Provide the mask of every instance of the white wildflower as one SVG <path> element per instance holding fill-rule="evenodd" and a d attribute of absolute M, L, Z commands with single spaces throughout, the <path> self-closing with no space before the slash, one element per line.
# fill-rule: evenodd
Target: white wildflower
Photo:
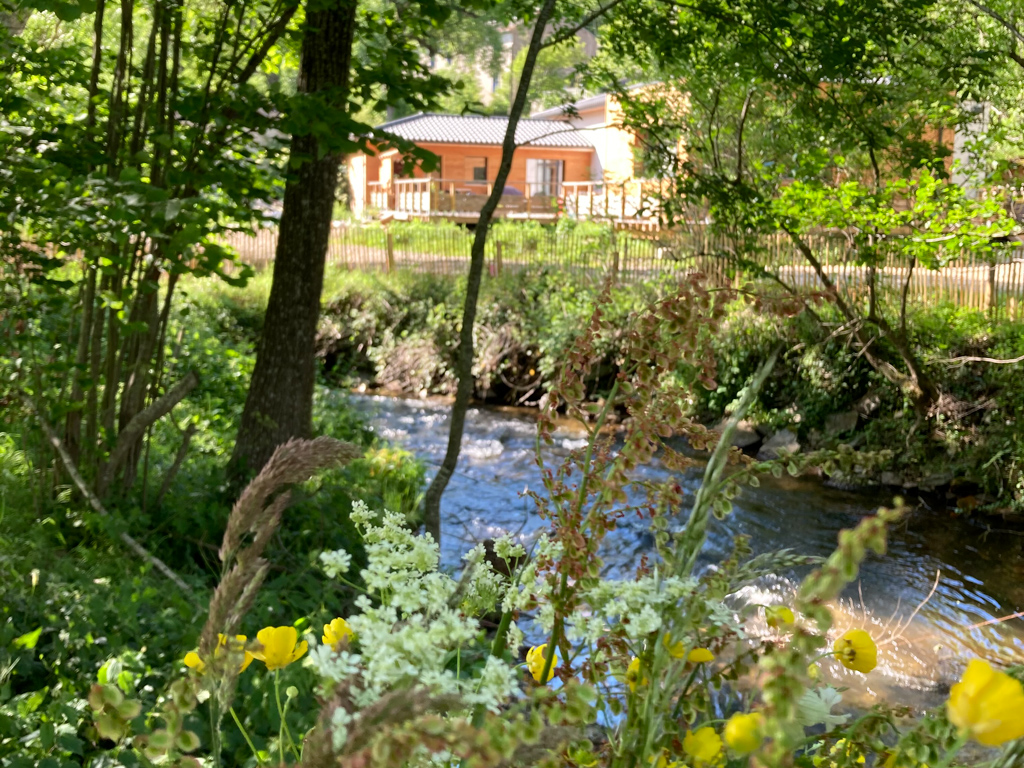
<path fill-rule="evenodd" d="M 359 658 L 346 651 L 335 653 L 332 647 L 328 645 L 322 644 L 315 646 L 307 656 L 306 664 L 315 670 L 322 680 L 337 683 L 354 674 L 358 671 Z"/>
<path fill-rule="evenodd" d="M 364 526 L 369 524 L 374 519 L 375 515 L 370 510 L 365 502 L 361 500 L 354 500 L 352 503 L 352 511 L 349 517 L 356 526 Z"/>
<path fill-rule="evenodd" d="M 322 551 L 319 557 L 324 571 L 327 576 L 332 579 L 336 578 L 341 574 L 347 573 L 351 565 L 351 555 L 344 550 Z"/>
<path fill-rule="evenodd" d="M 348 726 L 354 719 L 352 715 L 343 707 L 338 706 L 332 713 L 331 718 L 331 727 L 332 745 L 335 752 L 340 752 L 344 746 L 348 739 Z"/>
<path fill-rule="evenodd" d="M 511 621 L 508 630 L 506 638 L 506 647 L 513 655 L 517 655 L 520 648 L 524 641 L 524 633 L 517 625 L 515 621 Z"/>
<path fill-rule="evenodd" d="M 636 640 L 660 629 L 662 625 L 662 619 L 658 612 L 654 610 L 651 606 L 645 606 L 637 613 L 631 613 L 629 622 L 626 626 L 626 634 L 632 639 Z"/>
<path fill-rule="evenodd" d="M 494 551 L 497 557 L 510 564 L 513 561 L 526 555 L 524 547 L 519 543 L 514 541 L 511 536 L 506 534 L 494 540 Z"/>

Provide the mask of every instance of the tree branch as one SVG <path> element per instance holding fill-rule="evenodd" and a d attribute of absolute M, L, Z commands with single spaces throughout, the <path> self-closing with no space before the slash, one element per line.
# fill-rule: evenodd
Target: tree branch
<path fill-rule="evenodd" d="M 21 397 L 35 416 L 47 439 L 55 449 L 71 479 L 96 513 L 104 517 L 109 517 L 109 513 L 95 493 L 90 489 L 82 477 L 63 443 L 42 415 L 32 399 L 27 393 L 22 392 Z M 149 563 L 175 584 L 196 606 L 202 606 L 191 587 L 163 561 L 151 553 L 136 540 L 126 532 L 121 532 L 118 537 L 134 552 L 141 558 Z"/>
<path fill-rule="evenodd" d="M 556 45 L 569 39 L 574 36 L 580 31 L 619 4 L 624 0 L 611 0 L 609 2 L 589 14 L 579 23 L 573 27 L 569 28 L 563 28 L 555 31 L 552 36 L 542 43 L 540 47 L 542 49 Z"/>
<path fill-rule="evenodd" d="M 254 52 L 237 78 L 236 84 L 244 84 L 250 79 L 273 46 L 279 39 L 284 32 L 298 8 L 299 4 L 295 3 L 285 10 L 275 24 L 269 31 L 265 40 L 260 49 Z"/>
<path fill-rule="evenodd" d="M 187 427 L 183 435 L 181 444 L 173 462 L 166 474 L 163 481 L 155 503 L 156 508 L 160 508 L 162 504 L 163 499 L 168 491 L 173 480 L 185 460 L 192 437 L 197 430 L 195 424 L 190 422 Z"/>
<path fill-rule="evenodd" d="M 1024 362 L 1024 354 L 1018 357 L 1011 359 L 998 359 L 985 357 L 967 356 L 933 361 L 936 363 L 955 365 L 962 365 L 971 362 L 982 362 L 994 364 L 1004 364 L 1009 365 Z"/>
<path fill-rule="evenodd" d="M 1009 20 L 1004 17 L 996 11 L 975 0 L 968 0 L 968 2 L 996 21 L 1003 25 L 1006 30 L 1014 37 L 1021 42 L 1024 42 L 1024 34 Z"/>
<path fill-rule="evenodd" d="M 142 435 L 147 428 L 168 413 L 190 392 L 199 384 L 199 378 L 195 371 L 189 371 L 184 378 L 146 408 L 135 415 L 119 433 L 117 441 L 101 474 L 97 487 L 98 494 L 103 495 L 109 487 L 120 465 L 126 457 L 131 447 Z"/>

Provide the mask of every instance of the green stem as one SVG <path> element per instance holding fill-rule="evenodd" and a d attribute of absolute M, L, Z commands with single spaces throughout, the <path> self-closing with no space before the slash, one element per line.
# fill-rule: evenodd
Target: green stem
<path fill-rule="evenodd" d="M 211 732 L 211 751 L 215 768 L 220 768 L 221 764 L 221 743 L 220 734 L 217 721 L 216 704 L 216 697 L 211 697 L 210 705 L 208 708 Z"/>
<path fill-rule="evenodd" d="M 257 762 L 257 766 L 261 763 L 258 751 L 256 749 L 250 737 L 232 706 L 229 710 L 232 717 Z"/>
<path fill-rule="evenodd" d="M 600 412 L 589 439 L 583 465 L 583 472 L 577 498 L 577 506 L 581 511 L 586 500 L 589 473 L 595 445 L 608 414 L 609 410 L 613 405 L 618 391 L 620 381 L 616 379 Z M 561 639 L 563 621 L 559 610 L 556 615 L 554 624 L 545 655 L 545 665 L 539 680 L 547 682 L 552 666 L 556 648 Z M 563 601 L 567 586 L 568 573 L 563 571 L 557 596 L 558 601 Z M 590 521 L 591 514 L 589 512 L 580 529 L 585 531 Z"/>
<path fill-rule="evenodd" d="M 491 655 L 499 658 L 504 654 L 506 647 L 506 640 L 509 628 L 512 618 L 512 611 L 505 611 L 502 614 L 490 652 Z"/>
<path fill-rule="evenodd" d="M 949 768 L 954 758 L 967 742 L 969 738 L 968 734 L 962 733 L 947 753 L 941 763 L 934 768 Z"/>
<path fill-rule="evenodd" d="M 283 766 L 285 762 L 284 755 L 284 729 L 285 725 L 284 712 L 282 706 L 280 697 L 279 674 L 279 670 L 275 670 L 274 682 L 276 703 L 280 719 L 279 732 L 279 760 Z"/>

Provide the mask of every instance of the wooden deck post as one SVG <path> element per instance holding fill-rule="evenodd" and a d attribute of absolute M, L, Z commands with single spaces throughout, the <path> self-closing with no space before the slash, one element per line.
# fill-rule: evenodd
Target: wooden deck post
<path fill-rule="evenodd" d="M 578 185 L 575 187 L 574 200 L 574 215 L 576 220 L 580 219 L 579 218 L 579 200 L 580 188 Z"/>
<path fill-rule="evenodd" d="M 499 239 L 495 244 L 495 272 L 497 276 L 500 276 L 502 272 L 502 244 Z"/>
<path fill-rule="evenodd" d="M 530 182 L 525 182 L 526 209 L 527 219 L 531 217 L 532 204 L 531 203 L 531 187 Z"/>
<path fill-rule="evenodd" d="M 386 234 L 386 259 L 385 270 L 386 274 L 392 274 L 395 270 L 394 248 L 393 233 L 389 230 Z"/>
<path fill-rule="evenodd" d="M 449 185 L 450 189 L 450 209 L 452 213 L 456 213 L 456 198 L 455 183 L 451 181 Z"/>
<path fill-rule="evenodd" d="M 621 186 L 621 209 L 620 220 L 624 221 L 626 213 L 626 182 L 623 182 Z"/>
<path fill-rule="evenodd" d="M 589 195 L 589 219 L 593 220 L 594 216 L 594 203 L 595 185 L 591 182 L 588 187 Z"/>

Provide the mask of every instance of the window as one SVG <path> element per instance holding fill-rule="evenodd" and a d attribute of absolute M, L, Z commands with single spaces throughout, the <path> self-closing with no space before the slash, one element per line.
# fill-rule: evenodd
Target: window
<path fill-rule="evenodd" d="M 563 177 L 564 161 L 560 160 L 536 159 L 527 159 L 526 167 L 527 181 L 531 195 L 546 195 L 555 196 L 559 194 Z"/>
<path fill-rule="evenodd" d="M 483 157 L 467 157 L 465 161 L 467 170 L 469 177 L 472 181 L 487 181 L 487 158 Z"/>

